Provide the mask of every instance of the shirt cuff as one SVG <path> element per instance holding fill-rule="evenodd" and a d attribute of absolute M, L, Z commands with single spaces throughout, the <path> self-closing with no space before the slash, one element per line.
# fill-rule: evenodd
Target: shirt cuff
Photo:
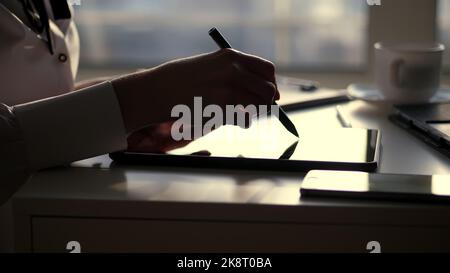
<path fill-rule="evenodd" d="M 119 104 L 112 85 L 109 81 L 100 84 L 67 94 L 21 105 L 15 106 L 13 110 L 20 125 L 27 148 L 28 157 L 31 170 L 35 170 L 59 165 L 107 153 L 127 149 L 127 136 Z"/>

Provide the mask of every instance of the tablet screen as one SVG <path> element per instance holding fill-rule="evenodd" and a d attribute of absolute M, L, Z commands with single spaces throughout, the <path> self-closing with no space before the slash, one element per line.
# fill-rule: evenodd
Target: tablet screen
<path fill-rule="evenodd" d="M 178 155 L 189 155 L 204 150 L 209 151 L 213 157 L 236 157 L 270 159 L 283 159 L 313 161 L 346 162 L 363 163 L 375 161 L 378 136 L 378 131 L 374 130 L 346 128 L 319 129 L 316 131 L 299 131 L 300 137 L 298 138 L 288 132 L 276 118 L 271 117 L 254 122 L 249 129 L 243 129 L 239 127 L 229 125 L 221 127 L 181 148 L 169 152 L 169 154 Z"/>

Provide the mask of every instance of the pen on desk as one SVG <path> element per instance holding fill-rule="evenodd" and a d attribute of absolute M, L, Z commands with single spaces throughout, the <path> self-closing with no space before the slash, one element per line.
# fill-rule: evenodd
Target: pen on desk
<path fill-rule="evenodd" d="M 344 110 L 342 106 L 338 105 L 337 107 L 336 105 L 336 110 L 337 116 L 342 126 L 346 128 L 352 128 L 352 125 L 349 117 L 345 110 Z"/>
<path fill-rule="evenodd" d="M 317 91 L 318 90 L 320 86 L 319 82 L 315 81 L 297 78 L 287 77 L 288 76 L 277 75 L 277 82 L 280 83 L 287 85 L 294 86 L 298 87 L 300 91 L 309 92 Z"/>
<path fill-rule="evenodd" d="M 278 106 L 279 110 L 279 117 L 278 117 L 280 121 L 287 130 L 297 137 L 299 137 L 299 135 L 297 131 L 295 126 L 281 107 L 277 105 L 275 101 L 272 104 Z M 217 29 L 218 28 L 211 28 L 208 33 L 211 37 L 219 47 L 223 49 L 226 48 L 232 48 L 231 46 L 228 42 L 223 36 Z"/>

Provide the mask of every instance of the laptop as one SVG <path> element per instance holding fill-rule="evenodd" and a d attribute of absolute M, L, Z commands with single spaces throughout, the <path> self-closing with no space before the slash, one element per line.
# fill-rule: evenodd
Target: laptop
<path fill-rule="evenodd" d="M 391 121 L 400 126 L 421 139 L 431 146 L 447 156 L 450 157 L 450 102 L 444 103 L 437 103 L 417 105 L 412 105 L 394 106 L 395 113 L 390 116 Z"/>

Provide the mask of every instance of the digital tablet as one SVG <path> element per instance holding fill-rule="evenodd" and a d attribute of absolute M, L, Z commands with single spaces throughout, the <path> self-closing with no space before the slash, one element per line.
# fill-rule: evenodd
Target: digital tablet
<path fill-rule="evenodd" d="M 254 122 L 250 128 L 244 129 L 237 126 L 226 125 L 219 128 L 181 148 L 163 154 L 130 152 L 117 152 L 109 156 L 118 163 L 135 164 L 209 168 L 248 169 L 279 171 L 296 171 L 301 172 L 313 169 L 346 170 L 372 171 L 377 168 L 380 150 L 380 134 L 378 130 L 349 128 L 335 128 L 299 131 L 301 137 L 297 138 L 286 130 L 276 118 L 272 117 Z M 191 155 L 206 150 L 210 152 L 210 156 Z"/>

